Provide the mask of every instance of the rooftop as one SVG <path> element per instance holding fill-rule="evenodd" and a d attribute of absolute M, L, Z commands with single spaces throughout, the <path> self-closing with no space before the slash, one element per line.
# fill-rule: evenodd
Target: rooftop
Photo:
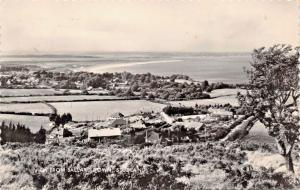
<path fill-rule="evenodd" d="M 124 116 L 122 113 L 118 112 L 113 114 L 109 117 L 114 118 L 123 118 Z"/>
<path fill-rule="evenodd" d="M 117 136 L 121 136 L 121 130 L 118 128 L 107 128 L 103 129 L 89 129 L 88 132 L 88 138 L 97 137 L 108 137 Z"/>

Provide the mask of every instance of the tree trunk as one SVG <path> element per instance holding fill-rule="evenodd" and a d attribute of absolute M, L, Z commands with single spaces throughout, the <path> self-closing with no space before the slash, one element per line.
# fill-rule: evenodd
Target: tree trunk
<path fill-rule="evenodd" d="M 226 134 L 225 138 L 221 139 L 221 141 L 233 141 L 244 138 L 246 136 L 247 136 L 250 130 L 253 126 L 257 118 L 254 116 L 243 117 L 243 121 L 238 121 L 241 123 L 239 124 L 238 124 L 234 127 L 228 127 L 231 129 L 227 135 Z M 232 125 L 235 125 L 236 121 L 235 123 Z"/>
<path fill-rule="evenodd" d="M 294 168 L 293 161 L 291 153 L 290 153 L 283 155 L 285 159 L 286 165 L 287 170 L 290 171 L 294 173 Z"/>

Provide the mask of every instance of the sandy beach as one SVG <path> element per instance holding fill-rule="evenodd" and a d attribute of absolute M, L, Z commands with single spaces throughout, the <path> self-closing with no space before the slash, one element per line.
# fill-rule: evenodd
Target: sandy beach
<path fill-rule="evenodd" d="M 161 63 L 169 63 L 180 62 L 183 60 L 157 60 L 155 61 L 148 61 L 134 62 L 120 63 L 102 64 L 89 67 L 82 67 L 78 69 L 79 68 L 74 69 L 75 73 L 77 71 L 83 71 L 99 73 L 110 71 L 112 70 L 110 69 L 117 69 L 130 67 L 139 65 L 143 65 Z"/>

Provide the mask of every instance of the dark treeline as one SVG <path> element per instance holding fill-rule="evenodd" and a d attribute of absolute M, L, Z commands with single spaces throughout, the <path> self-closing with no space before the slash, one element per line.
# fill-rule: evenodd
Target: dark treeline
<path fill-rule="evenodd" d="M 210 108 L 217 109 L 224 109 L 227 111 L 233 112 L 233 114 L 241 114 L 242 110 L 239 107 L 233 106 L 228 103 L 229 104 L 223 104 L 205 105 L 201 105 L 195 104 L 195 107 L 191 107 L 179 106 L 180 107 L 172 106 L 168 106 L 162 109 L 168 115 L 174 115 L 178 114 L 183 115 L 204 114 L 206 114 L 210 112 L 208 111 Z"/>
<path fill-rule="evenodd" d="M 33 142 L 37 143 L 44 144 L 46 140 L 46 131 L 42 126 L 40 129 L 37 133 L 32 133 L 29 128 L 25 127 L 25 125 L 17 124 L 16 125 L 11 123 L 7 124 L 4 122 L 2 122 L 0 127 L 1 133 L 0 135 L 1 139 L 1 144 L 3 144 L 7 142 L 23 142 L 21 143 Z"/>
<path fill-rule="evenodd" d="M 185 115 L 190 115 L 194 114 L 195 111 L 193 107 L 178 107 L 168 106 L 164 108 L 163 107 L 163 111 L 168 115 L 174 115 L 178 114 Z"/>
<path fill-rule="evenodd" d="M 10 114 L 19 115 L 23 115 L 38 116 L 49 116 L 49 114 L 47 113 L 36 113 L 26 112 L 22 112 L 8 111 L 0 111 L 0 114 Z"/>

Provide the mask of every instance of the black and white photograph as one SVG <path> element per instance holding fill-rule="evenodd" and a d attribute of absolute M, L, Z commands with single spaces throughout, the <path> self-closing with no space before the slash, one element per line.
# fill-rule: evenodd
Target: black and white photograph
<path fill-rule="evenodd" d="M 300 190 L 300 10 L 300 0 L 0 0 L 0 190 L 199 190 Z"/>

